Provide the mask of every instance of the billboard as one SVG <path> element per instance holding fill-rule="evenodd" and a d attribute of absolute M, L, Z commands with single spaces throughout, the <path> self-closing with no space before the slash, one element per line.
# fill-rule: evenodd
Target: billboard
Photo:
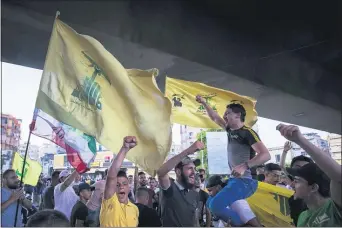
<path fill-rule="evenodd" d="M 231 172 L 230 168 L 228 164 L 227 144 L 228 142 L 226 132 L 206 132 L 208 161 L 208 165 L 209 173 L 210 175 L 217 174 L 230 174 Z"/>

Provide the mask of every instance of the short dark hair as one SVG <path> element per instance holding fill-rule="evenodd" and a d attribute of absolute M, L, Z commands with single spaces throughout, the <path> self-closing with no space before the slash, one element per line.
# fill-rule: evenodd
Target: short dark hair
<path fill-rule="evenodd" d="M 128 179 L 127 176 L 126 172 L 125 172 L 121 170 L 120 170 L 117 175 L 117 177 L 124 177 Z"/>
<path fill-rule="evenodd" d="M 246 113 L 246 111 L 244 107 L 240 104 L 233 103 L 226 106 L 228 107 L 225 108 L 229 109 L 228 108 L 232 110 L 235 113 L 239 113 L 241 114 L 240 119 L 243 123 L 245 121 Z"/>
<path fill-rule="evenodd" d="M 302 155 L 298 156 L 297 156 L 292 159 L 290 166 L 291 167 L 293 166 L 295 162 L 300 161 L 304 161 L 309 163 L 313 163 L 313 160 L 310 158 L 306 156 Z"/>
<path fill-rule="evenodd" d="M 205 172 L 206 174 L 206 170 L 202 168 L 201 168 L 197 171 L 200 172 Z"/>
<path fill-rule="evenodd" d="M 15 170 L 13 169 L 7 169 L 2 175 L 3 178 L 7 178 L 10 173 L 14 172 L 15 174 Z"/>
<path fill-rule="evenodd" d="M 31 216 L 26 225 L 26 227 L 66 227 L 70 226 L 69 220 L 67 218 L 64 214 L 56 210 L 47 209 L 38 212 Z"/>
<path fill-rule="evenodd" d="M 138 173 L 138 176 L 143 175 L 147 175 L 142 171 Z"/>
<path fill-rule="evenodd" d="M 277 164 L 273 163 L 269 163 L 265 165 L 265 171 L 270 171 L 268 172 L 276 170 L 277 171 L 281 171 L 281 167 Z"/>
<path fill-rule="evenodd" d="M 136 196 L 137 198 L 143 196 L 148 196 L 149 198 L 149 192 L 147 188 L 146 188 L 141 187 L 137 189 Z"/>
<path fill-rule="evenodd" d="M 51 176 L 53 178 L 57 178 L 55 177 L 59 178 L 60 171 L 54 171 Z"/>

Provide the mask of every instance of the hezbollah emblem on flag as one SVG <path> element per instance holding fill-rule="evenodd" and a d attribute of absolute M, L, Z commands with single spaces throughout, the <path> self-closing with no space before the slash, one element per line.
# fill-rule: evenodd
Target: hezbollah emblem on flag
<path fill-rule="evenodd" d="M 215 105 L 213 101 L 212 100 L 213 98 L 217 96 L 218 95 L 215 93 L 204 95 L 201 95 L 201 97 L 205 99 L 207 104 L 216 112 L 217 112 L 216 103 Z M 201 103 L 197 110 L 198 113 L 206 114 L 206 110 L 204 106 Z"/>
<path fill-rule="evenodd" d="M 86 76 L 84 80 L 83 85 L 78 86 L 77 88 L 73 90 L 72 95 L 73 96 L 77 98 L 81 101 L 85 102 L 94 108 L 98 110 L 102 110 L 102 105 L 100 100 L 101 98 L 101 88 L 100 86 L 95 80 L 97 76 L 103 76 L 106 81 L 110 84 L 111 84 L 109 79 L 108 78 L 108 77 L 100 66 L 88 55 L 83 51 L 82 52 L 82 53 L 87 60 L 88 60 L 90 64 L 86 66 L 94 68 L 94 70 L 92 76 Z"/>
<path fill-rule="evenodd" d="M 172 96 L 172 100 L 173 108 L 180 107 L 184 106 L 183 105 L 182 100 L 184 99 L 184 95 L 182 94 L 173 94 Z"/>

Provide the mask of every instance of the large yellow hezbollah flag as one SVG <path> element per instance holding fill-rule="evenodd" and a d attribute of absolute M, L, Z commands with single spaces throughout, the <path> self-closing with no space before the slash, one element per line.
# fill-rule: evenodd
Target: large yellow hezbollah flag
<path fill-rule="evenodd" d="M 171 144 L 171 103 L 160 91 L 156 86 L 153 71 L 147 71 L 134 69 L 126 70 L 115 57 L 108 52 L 98 41 L 89 36 L 79 34 L 57 18 L 54 25 L 46 59 L 37 99 L 36 108 L 41 110 L 58 120 L 96 138 L 100 143 L 113 152 L 118 152 L 123 142 L 123 137 L 132 135 L 137 137 L 138 146 L 128 153 L 127 158 L 148 172 L 151 173 L 158 169 L 164 161 Z"/>
<path fill-rule="evenodd" d="M 204 107 L 195 100 L 196 95 L 200 94 L 214 110 L 218 112 L 222 117 L 226 110 L 226 106 L 231 103 L 238 103 L 244 106 L 246 110 L 246 117 L 245 124 L 251 128 L 257 121 L 257 113 L 255 109 L 256 101 L 252 98 L 244 96 L 228 91 L 209 86 L 205 84 L 196 82 L 187 81 L 166 77 L 166 83 L 165 94 L 171 101 L 173 103 L 172 108 L 172 120 L 173 122 L 199 128 L 219 128 L 208 116 Z"/>
<path fill-rule="evenodd" d="M 261 224 L 267 227 L 288 227 L 292 226 L 292 220 L 290 216 L 290 212 L 288 203 L 288 199 L 292 196 L 294 192 L 290 190 L 265 183 L 259 182 L 257 191 L 249 198 L 247 200 L 251 208 L 259 220 L 260 220 Z"/>
<path fill-rule="evenodd" d="M 42 166 L 36 161 L 35 161 L 28 158 L 27 157 L 25 167 L 23 172 L 22 173 L 23 164 L 24 160 L 22 156 L 20 156 L 16 151 L 12 162 L 12 169 L 15 170 L 15 171 L 18 176 L 20 180 L 23 175 L 23 183 L 28 184 L 34 186 L 36 186 L 42 171 Z"/>

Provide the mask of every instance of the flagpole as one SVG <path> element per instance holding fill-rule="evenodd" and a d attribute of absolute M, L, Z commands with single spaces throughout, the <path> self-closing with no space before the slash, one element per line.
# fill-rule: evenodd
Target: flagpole
<path fill-rule="evenodd" d="M 30 130 L 27 143 L 25 152 L 23 164 L 21 172 L 20 187 L 22 187 L 22 184 L 24 175 L 24 171 L 26 163 L 27 155 L 30 141 L 31 135 L 31 127 Z M 16 227 L 17 223 L 18 211 L 19 207 L 20 199 L 17 200 L 16 212 L 15 216 L 14 227 Z"/>
<path fill-rule="evenodd" d="M 30 130 L 27 143 L 24 159 L 23 165 L 21 173 L 20 187 L 21 187 L 23 179 L 25 166 L 27 157 L 27 154 L 29 146 L 31 136 L 32 132 L 31 126 L 30 125 Z M 15 216 L 14 227 L 16 227 L 17 223 L 18 212 L 20 200 L 19 198 L 17 202 L 16 212 Z M 55 20 L 58 19 L 60 15 L 60 12 L 58 11 L 56 11 L 55 19 L 53 25 L 52 33 L 55 26 Z M 49 50 L 49 47 L 48 48 Z"/>

